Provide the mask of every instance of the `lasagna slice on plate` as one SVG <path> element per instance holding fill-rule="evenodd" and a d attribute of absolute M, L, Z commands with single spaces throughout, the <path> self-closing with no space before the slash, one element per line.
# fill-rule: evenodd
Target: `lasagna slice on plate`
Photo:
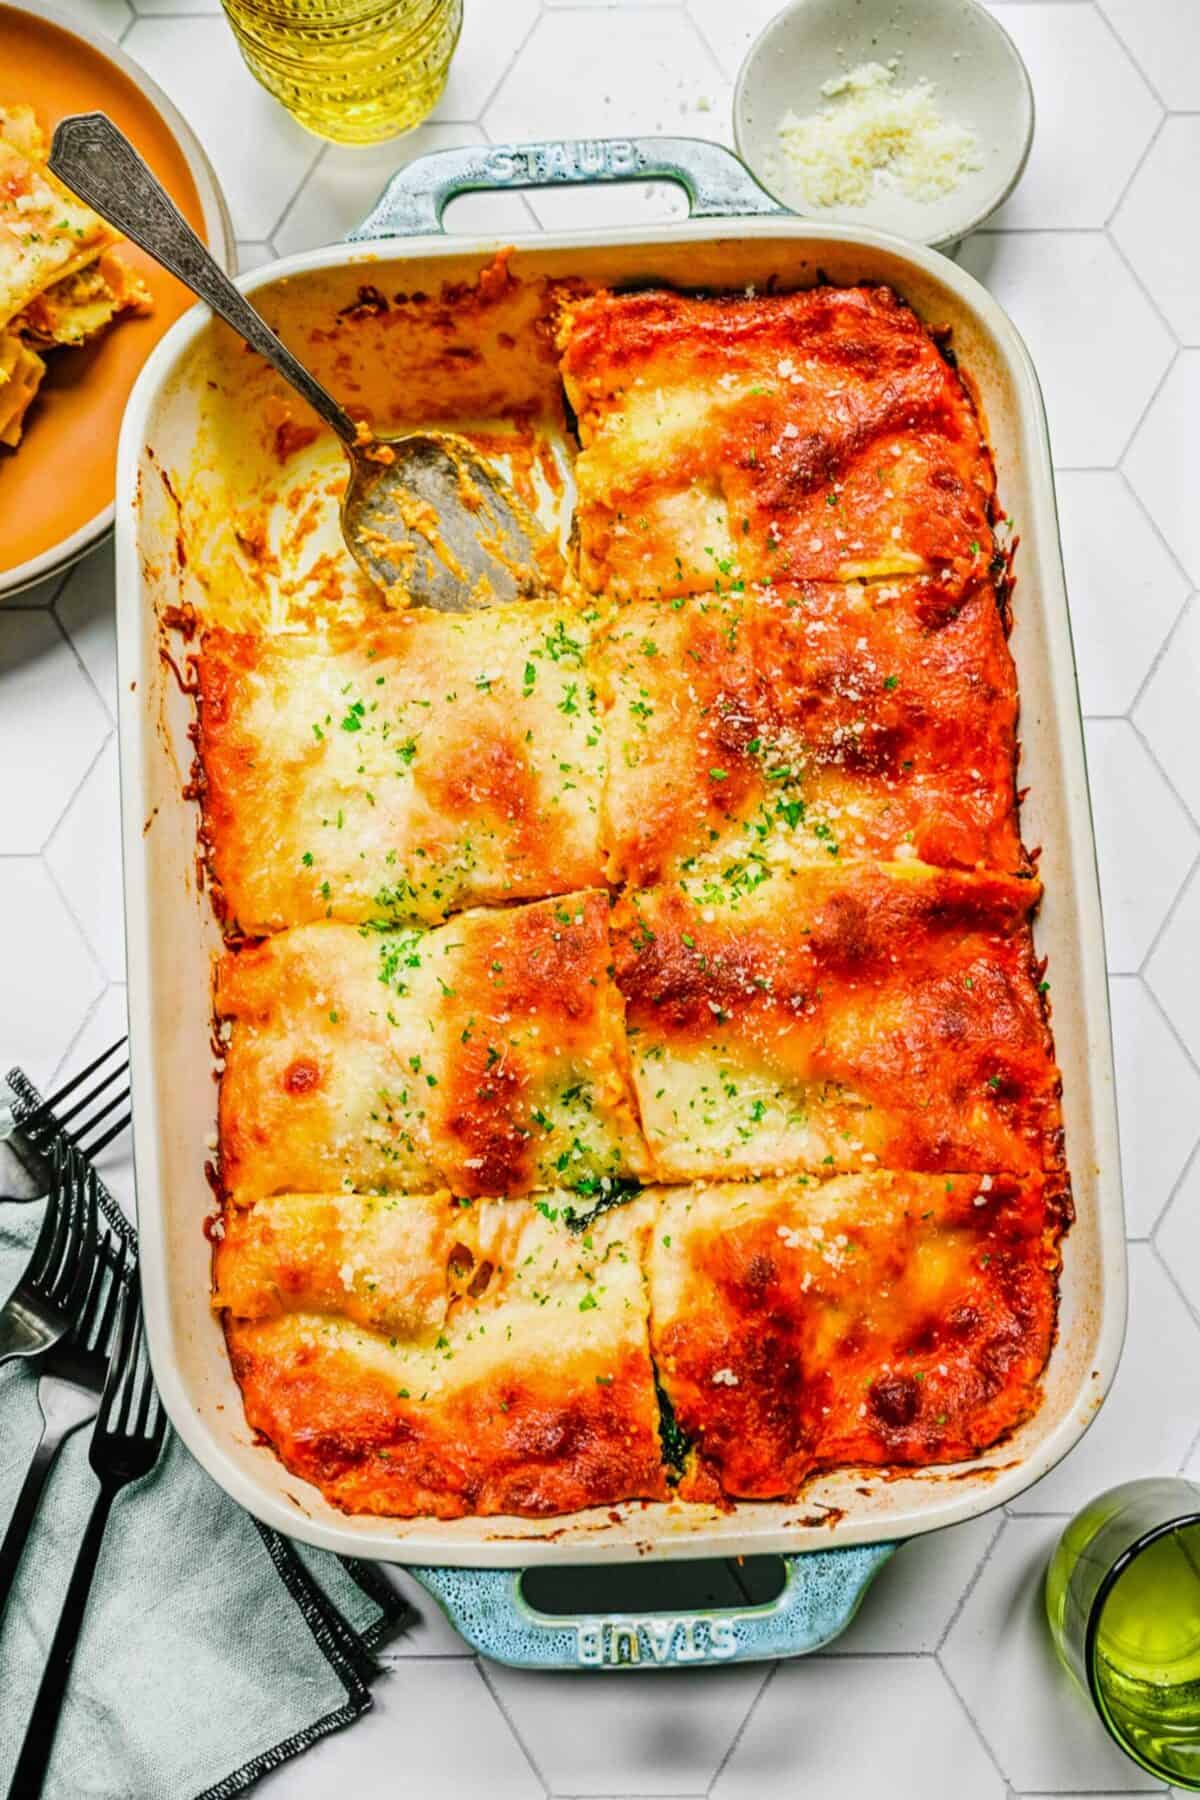
<path fill-rule="evenodd" d="M 79 200 L 45 166 L 48 147 L 32 108 L 23 105 L 0 106 L 0 443 L 13 449 L 20 442 L 25 416 L 45 372 L 41 351 L 86 343 L 122 313 L 149 311 L 151 297 L 143 281 L 113 250 L 122 237 Z"/>

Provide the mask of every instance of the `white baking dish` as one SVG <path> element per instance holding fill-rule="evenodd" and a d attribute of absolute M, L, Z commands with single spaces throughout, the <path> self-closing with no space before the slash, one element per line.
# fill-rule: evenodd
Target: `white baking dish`
<path fill-rule="evenodd" d="M 473 279 L 498 245 L 436 235 L 444 197 L 467 186 L 667 172 L 682 178 L 694 201 L 724 215 L 629 233 L 530 236 L 515 245 L 513 273 L 715 287 L 869 280 L 891 283 L 929 323 L 951 328 L 953 349 L 979 394 L 996 460 L 999 492 L 1017 533 L 1014 652 L 1020 677 L 1024 838 L 1040 848 L 1046 896 L 1037 925 L 1038 947 L 1048 958 L 1077 1219 L 1065 1243 L 1060 1326 L 1040 1410 L 1012 1437 L 969 1466 L 903 1473 L 840 1471 L 815 1480 L 797 1504 L 743 1503 L 724 1513 L 695 1504 L 639 1504 L 560 1519 L 395 1520 L 340 1515 L 252 1439 L 209 1303 L 209 1246 L 200 1227 L 213 1202 L 203 1169 L 214 1137 L 216 1094 L 210 1038 L 210 959 L 219 935 L 196 877 L 196 808 L 182 796 L 190 762 L 189 705 L 160 654 L 163 610 L 187 599 L 193 575 L 174 555 L 175 516 L 159 474 L 187 458 L 202 404 L 205 347 L 215 326 L 199 307 L 178 323 L 152 356 L 131 399 L 121 439 L 117 512 L 121 743 L 136 1167 L 146 1311 L 155 1375 L 175 1428 L 214 1479 L 258 1517 L 294 1537 L 347 1554 L 462 1569 L 641 1558 L 810 1552 L 886 1543 L 975 1515 L 1014 1497 L 1057 1462 L 1094 1418 L 1118 1362 L 1125 1312 L 1124 1238 L 1103 939 L 1081 728 L 1045 419 L 1034 368 L 1009 319 L 976 281 L 939 255 L 866 230 L 824 228 L 772 210 L 759 218 L 727 215 L 771 207 L 727 152 L 677 142 L 449 152 L 409 166 L 368 222 L 369 241 L 319 250 L 259 269 L 240 284 L 293 320 L 309 294 L 324 307 L 368 282 L 387 291 L 437 290 L 442 282 Z M 763 1654 L 740 1640 L 702 1655 Z M 865 1579 L 883 1553 L 848 1559 Z M 424 234 L 397 246 L 385 234 L 423 227 Z M 498 1647 L 477 1619 L 476 1640 Z"/>

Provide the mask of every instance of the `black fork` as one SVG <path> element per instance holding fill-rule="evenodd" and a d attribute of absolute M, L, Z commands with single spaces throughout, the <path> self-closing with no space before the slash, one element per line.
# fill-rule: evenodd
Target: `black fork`
<path fill-rule="evenodd" d="M 50 1194 L 39 1235 L 26 1269 L 0 1311 L 0 1362 L 41 1353 L 66 1334 L 83 1306 L 94 1271 L 97 1239 L 97 1191 L 95 1179 L 75 1150 L 60 1140 L 53 1145 L 50 1161 Z"/>
<path fill-rule="evenodd" d="M 157 1461 L 165 1437 L 166 1419 L 154 1386 L 142 1330 L 140 1288 L 135 1275 L 124 1289 L 117 1338 L 90 1447 L 90 1462 L 101 1484 L 78 1555 L 10 1787 L 8 1800 L 37 1800 L 50 1758 L 78 1639 L 111 1507 L 121 1489 L 151 1472 Z"/>
<path fill-rule="evenodd" d="M 47 1191 L 49 1172 L 48 1158 L 51 1145 L 59 1132 L 87 1158 L 94 1160 L 130 1123 L 129 1058 L 113 1061 L 128 1045 L 124 1036 L 18 1121 L 10 1107 L 0 1108 L 0 1142 L 5 1142 L 29 1181 L 29 1194 L 0 1196 L 8 1199 L 36 1198 Z M 73 1101 L 64 1111 L 65 1101 Z M 78 1092 L 89 1081 L 85 1092 Z"/>
<path fill-rule="evenodd" d="M 38 1358 L 38 1400 L 44 1425 L 0 1547 L 0 1614 L 2 1618 L 44 1486 L 63 1442 L 98 1412 L 113 1345 L 121 1291 L 124 1286 L 128 1254 L 126 1245 L 106 1234 L 96 1260 L 91 1284 L 79 1317 L 69 1333 Z M 88 1184 L 94 1194 L 95 1172 L 88 1170 Z"/>

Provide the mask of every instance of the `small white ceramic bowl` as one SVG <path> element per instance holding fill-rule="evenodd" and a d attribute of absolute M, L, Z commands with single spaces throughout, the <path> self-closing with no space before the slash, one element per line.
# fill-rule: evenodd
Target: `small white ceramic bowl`
<path fill-rule="evenodd" d="M 1027 70 L 1010 37 L 977 0 L 796 0 L 769 23 L 747 53 L 734 93 L 733 122 L 738 152 L 762 184 L 789 209 L 821 221 L 868 225 L 937 247 L 951 246 L 984 221 L 1011 192 L 1026 164 L 1034 131 L 1034 101 Z M 878 182 L 868 203 L 858 206 L 815 207 L 806 201 L 779 154 L 778 125 L 789 110 L 803 117 L 828 104 L 821 92 L 823 82 L 867 62 L 887 63 L 897 57 L 896 86 L 904 89 L 924 79 L 932 83 L 941 117 L 970 126 L 978 137 L 982 165 L 948 195 L 928 202 L 913 200 L 896 188 Z"/>

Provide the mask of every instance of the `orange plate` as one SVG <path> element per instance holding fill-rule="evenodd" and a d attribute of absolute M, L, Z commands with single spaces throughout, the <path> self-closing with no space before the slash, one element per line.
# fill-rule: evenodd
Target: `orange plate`
<path fill-rule="evenodd" d="M 121 251 L 146 277 L 155 305 L 149 317 L 120 320 L 88 348 L 55 350 L 47 357 L 47 374 L 28 417 L 22 443 L 14 453 L 0 448 L 0 591 L 7 573 L 61 544 L 114 503 L 116 442 L 124 406 L 139 370 L 157 341 L 193 300 L 188 291 L 131 244 Z M 49 20 L 0 3 L 0 104 L 29 103 L 48 130 L 69 113 L 104 110 L 133 142 L 187 218 L 224 262 L 225 245 L 211 242 L 197 188 L 184 153 L 166 120 L 132 78 L 95 46 Z"/>

